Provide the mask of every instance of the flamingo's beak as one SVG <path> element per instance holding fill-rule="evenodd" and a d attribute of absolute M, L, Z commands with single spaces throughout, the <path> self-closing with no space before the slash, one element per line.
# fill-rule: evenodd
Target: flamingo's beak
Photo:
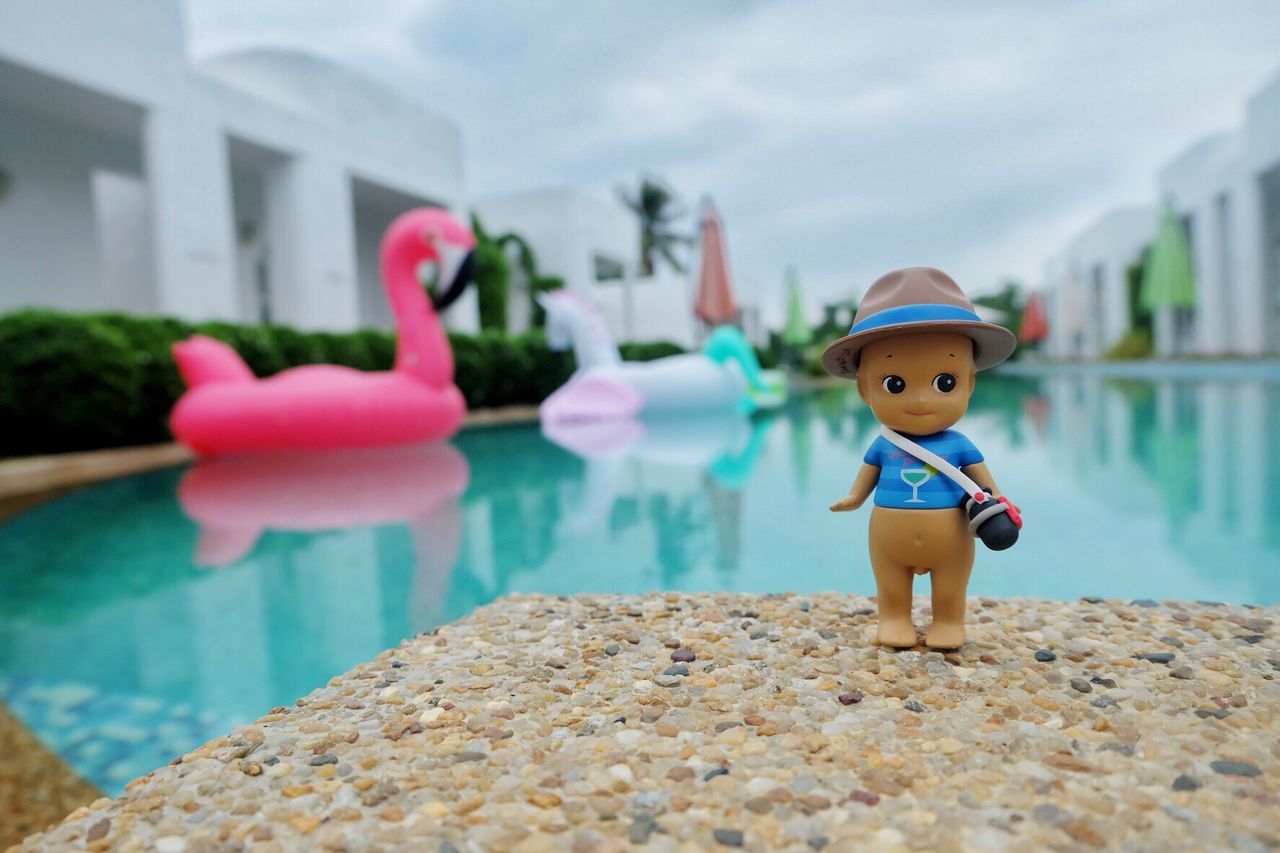
<path fill-rule="evenodd" d="M 433 301 L 435 309 L 440 312 L 459 297 L 465 288 L 474 278 L 475 267 L 474 260 L 474 251 L 438 238 L 435 242 L 439 266 L 439 280 L 436 297 Z"/>

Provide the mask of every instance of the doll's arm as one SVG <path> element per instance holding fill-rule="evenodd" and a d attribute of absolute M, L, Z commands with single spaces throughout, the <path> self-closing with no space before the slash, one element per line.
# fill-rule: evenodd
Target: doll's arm
<path fill-rule="evenodd" d="M 853 483 L 847 496 L 832 504 L 829 509 L 834 512 L 844 512 L 858 509 L 873 491 L 880 475 L 880 467 L 864 463 Z"/>
<path fill-rule="evenodd" d="M 992 495 L 997 498 L 1001 497 L 1001 493 L 985 463 L 977 463 L 963 467 L 962 471 L 980 486 L 989 490 Z"/>

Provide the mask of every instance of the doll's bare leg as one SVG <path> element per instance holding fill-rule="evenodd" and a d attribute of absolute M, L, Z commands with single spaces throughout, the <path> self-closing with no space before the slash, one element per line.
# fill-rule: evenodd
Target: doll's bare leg
<path fill-rule="evenodd" d="M 964 625 L 967 587 L 972 569 L 974 556 L 974 540 L 962 523 L 953 545 L 953 550 L 946 560 L 931 571 L 933 621 L 927 633 L 926 645 L 933 648 L 950 649 L 958 648 L 964 644 L 966 638 Z"/>
<path fill-rule="evenodd" d="M 878 612 L 879 617 L 877 640 L 879 644 L 899 648 L 909 648 L 917 644 L 916 632 L 911 618 L 912 592 L 914 573 L 910 568 L 892 560 L 874 534 L 871 538 L 871 560 L 876 580 Z"/>

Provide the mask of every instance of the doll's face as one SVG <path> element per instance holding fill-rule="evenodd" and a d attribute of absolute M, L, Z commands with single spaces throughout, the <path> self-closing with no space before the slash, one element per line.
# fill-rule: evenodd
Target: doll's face
<path fill-rule="evenodd" d="M 927 435 L 947 429 L 957 423 L 966 411 L 976 380 L 972 341 L 967 336 L 940 332 L 904 333 L 873 342 L 862 348 L 856 378 L 860 396 L 870 407 L 880 423 L 896 431 L 916 435 Z"/>

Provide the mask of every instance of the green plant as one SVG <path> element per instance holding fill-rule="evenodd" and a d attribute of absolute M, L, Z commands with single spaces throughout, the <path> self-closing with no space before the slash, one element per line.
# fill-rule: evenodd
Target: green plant
<path fill-rule="evenodd" d="M 223 321 L 211 321 L 196 326 L 194 331 L 223 341 L 233 347 L 242 357 L 256 376 L 264 377 L 276 373 L 289 365 L 283 360 L 269 326 L 249 325 L 241 325 Z"/>
<path fill-rule="evenodd" d="M 502 333 L 507 329 L 509 288 L 511 275 L 511 267 L 502 243 L 487 232 L 477 216 L 473 214 L 471 219 L 472 229 L 477 241 L 474 251 L 474 277 L 478 296 L 480 325 L 482 329 Z"/>
<path fill-rule="evenodd" d="M 1150 338 L 1154 331 L 1154 322 L 1153 313 L 1142 302 L 1142 284 L 1150 254 L 1150 246 L 1143 249 L 1137 261 L 1126 268 L 1127 297 L 1130 314 L 1130 326 L 1133 331 L 1144 333 Z"/>
<path fill-rule="evenodd" d="M 175 402 L 185 389 L 170 353 L 174 343 L 197 331 L 224 339 L 244 357 L 259 376 L 301 364 L 321 362 L 340 364 L 363 370 L 389 370 L 394 363 L 395 335 L 374 329 L 347 333 L 303 332 L 287 327 L 208 323 L 197 326 L 170 318 L 135 317 L 121 314 L 71 315 L 50 311 L 23 311 L 0 318 L 0 456 L 61 452 L 168 440 L 167 418 Z M 538 403 L 568 379 L 574 368 L 572 353 L 551 351 L 541 329 L 512 337 L 488 330 L 476 335 L 449 334 L 455 360 L 455 379 L 471 408 Z M 624 359 L 647 360 L 682 352 L 674 343 L 623 344 Z"/>
<path fill-rule="evenodd" d="M 625 361 L 649 361 L 682 353 L 683 349 L 674 343 L 663 341 L 656 342 L 631 342 L 620 344 L 619 349 L 620 354 Z"/>
<path fill-rule="evenodd" d="M 1141 329 L 1133 329 L 1107 350 L 1104 355 L 1104 359 L 1114 361 L 1143 359 L 1152 357 L 1154 349 L 1150 333 Z"/>
<path fill-rule="evenodd" d="M 90 435 L 91 446 L 114 446 L 129 442 L 139 408 L 143 374 L 133 348 L 124 335 L 93 317 L 69 317 L 49 311 L 29 310 L 0 317 L 0 421 L 3 425 L 3 455 L 21 455 L 84 447 L 84 436 Z"/>
<path fill-rule="evenodd" d="M 118 333 L 127 342 L 139 374 L 138 400 L 128 432 L 131 443 L 161 442 L 168 438 L 169 401 L 177 399 L 185 388 L 172 356 L 172 344 L 191 335 L 192 324 L 173 318 L 147 318 L 119 313 L 105 313 L 91 318 Z"/>
<path fill-rule="evenodd" d="M 655 255 L 660 255 L 676 272 L 684 272 L 685 268 L 675 254 L 675 247 L 683 245 L 690 245 L 694 242 L 692 238 L 672 230 L 672 224 L 685 215 L 686 211 L 678 205 L 677 195 L 666 183 L 657 177 L 645 175 L 641 179 L 640 185 L 634 196 L 619 188 L 620 199 L 639 217 L 641 232 L 640 261 L 642 275 L 651 276 L 656 268 Z"/>

